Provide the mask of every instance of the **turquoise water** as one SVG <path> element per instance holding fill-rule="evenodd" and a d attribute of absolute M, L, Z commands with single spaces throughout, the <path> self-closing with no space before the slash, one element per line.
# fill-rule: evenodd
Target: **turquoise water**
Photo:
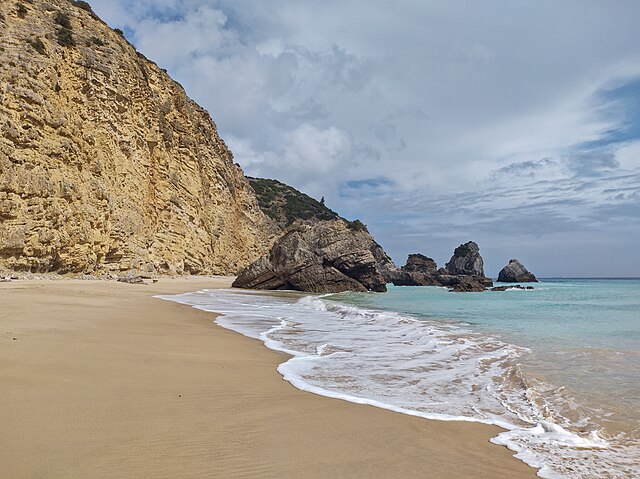
<path fill-rule="evenodd" d="M 387 294 L 342 294 L 333 296 L 337 300 L 364 307 L 395 311 L 431 319 L 463 321 L 480 331 L 494 335 L 506 341 L 545 352 L 571 349 L 607 349 L 624 352 L 640 353 L 640 279 L 550 279 L 534 285 L 534 290 L 512 290 L 503 292 L 467 293 L 449 293 L 445 288 L 429 287 L 400 287 L 390 286 Z"/>
<path fill-rule="evenodd" d="M 637 447 L 640 442 L 640 279 L 548 279 L 534 285 L 535 290 L 475 293 L 450 293 L 445 288 L 429 287 L 390 287 L 387 294 L 358 294 L 346 293 L 334 295 L 330 299 L 360 307 L 399 312 L 424 320 L 463 325 L 474 331 L 527 349 L 516 361 L 529 388 L 534 384 L 538 388 L 537 405 L 570 429 L 594 430 L 614 444 L 630 446 L 622 455 L 636 455 L 628 460 L 640 464 Z M 619 476 L 612 470 L 612 477 L 636 477 L 623 474 Z"/>
<path fill-rule="evenodd" d="M 538 469 L 540 477 L 581 479 L 602 478 L 617 479 L 640 478 L 640 280 L 553 280 L 537 283 L 534 290 L 509 290 L 504 292 L 452 293 L 438 287 L 390 287 L 387 293 L 344 293 L 333 295 L 307 295 L 295 292 L 274 294 L 241 290 L 206 290 L 165 298 L 223 314 L 215 320 L 222 326 L 264 341 L 266 346 L 292 355 L 277 367 L 285 380 L 305 391 L 431 419 L 473 421 L 498 425 L 506 430 L 491 440 L 516 451 L 516 457 Z"/>

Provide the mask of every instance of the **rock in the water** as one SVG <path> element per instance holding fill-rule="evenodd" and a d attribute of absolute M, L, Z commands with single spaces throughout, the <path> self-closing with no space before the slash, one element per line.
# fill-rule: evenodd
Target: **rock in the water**
<path fill-rule="evenodd" d="M 484 278 L 483 260 L 479 252 L 479 247 L 473 240 L 461 245 L 456 248 L 453 255 L 445 267 L 449 275 L 463 275 L 476 276 Z"/>
<path fill-rule="evenodd" d="M 421 254 L 410 254 L 404 267 L 402 268 L 406 271 L 413 272 L 420 272 L 428 275 L 435 276 L 437 269 L 437 264 L 433 259 L 428 257 Z"/>
<path fill-rule="evenodd" d="M 312 226 L 299 226 L 291 229 L 273 245 L 268 255 L 260 258 L 241 272 L 233 283 L 234 287 L 253 289 L 287 289 L 323 293 L 332 293 L 344 291 L 386 291 L 386 282 L 380 270 L 378 246 L 366 230 L 352 227 L 343 220 L 321 222 Z"/>
<path fill-rule="evenodd" d="M 457 282 L 450 287 L 450 292 L 482 292 L 486 290 L 485 281 L 484 283 L 483 279 L 476 276 L 466 276 L 462 275 L 460 276 L 456 276 Z"/>
<path fill-rule="evenodd" d="M 438 269 L 435 260 L 421 254 L 413 254 L 409 255 L 407 262 L 402 268 L 395 271 L 391 276 L 391 282 L 397 286 L 444 286 L 456 292 L 484 291 L 486 287 L 490 287 L 494 285 L 491 279 L 484 277 L 482 266 L 482 261 L 477 244 L 471 242 L 457 248 L 452 259 L 447 265 L 455 273 L 446 268 Z"/>
<path fill-rule="evenodd" d="M 526 282 L 538 282 L 534 274 L 530 273 L 517 259 L 511 259 L 509 262 L 499 273 L 497 281 L 500 282 L 511 282 L 515 283 Z"/>
<path fill-rule="evenodd" d="M 524 287 L 520 285 L 513 285 L 511 286 L 500 286 L 491 288 L 491 291 L 505 291 L 513 289 L 526 290 L 531 290 L 535 289 L 531 286 L 528 286 Z"/>
<path fill-rule="evenodd" d="M 436 263 L 433 259 L 421 254 L 410 254 L 405 265 L 400 269 L 396 269 L 390 277 L 390 282 L 397 286 L 437 286 L 439 284 L 435 277 L 437 269 Z"/>

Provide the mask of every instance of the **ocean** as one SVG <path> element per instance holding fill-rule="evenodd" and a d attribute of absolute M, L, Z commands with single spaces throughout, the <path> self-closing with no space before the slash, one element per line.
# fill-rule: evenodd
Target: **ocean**
<path fill-rule="evenodd" d="M 430 419 L 471 421 L 499 425 L 506 430 L 491 440 L 516 452 L 516 457 L 539 469 L 540 478 L 640 478 L 640 279 L 548 279 L 534 285 L 534 290 L 508 290 L 504 292 L 452 293 L 440 287 L 390 287 L 387 293 L 346 293 L 323 295 L 280 292 L 274 293 L 237 290 L 206 290 L 163 298 L 222 314 L 215 322 L 224 327 L 263 341 L 267 347 L 288 353 L 293 357 L 279 366 L 278 372 L 295 387 L 317 394 L 372 405 Z"/>

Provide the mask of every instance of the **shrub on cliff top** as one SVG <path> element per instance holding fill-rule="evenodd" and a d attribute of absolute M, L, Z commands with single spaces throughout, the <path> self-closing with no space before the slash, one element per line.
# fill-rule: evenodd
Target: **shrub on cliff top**
<path fill-rule="evenodd" d="M 356 219 L 352 221 L 348 221 L 347 224 L 348 228 L 353 231 L 364 231 L 368 233 L 368 230 L 365 224 L 361 221 L 358 219 Z"/>
<path fill-rule="evenodd" d="M 77 7 L 87 11 L 91 13 L 93 13 L 93 12 L 92 8 L 88 2 L 79 0 L 78 1 L 74 0 L 71 0 L 71 3 L 75 5 Z"/>

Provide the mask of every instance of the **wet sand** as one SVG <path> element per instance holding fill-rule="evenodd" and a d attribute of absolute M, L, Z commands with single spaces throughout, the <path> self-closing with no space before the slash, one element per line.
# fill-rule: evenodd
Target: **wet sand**
<path fill-rule="evenodd" d="M 267 349 L 262 343 L 214 325 L 212 314 L 151 297 L 156 294 L 173 294 L 206 288 L 229 287 L 232 278 L 160 279 L 157 284 L 133 285 L 102 281 L 17 281 L 0 285 L 0 478 L 468 478 L 534 478 L 535 471 L 512 457 L 511 451 L 487 442 L 498 433 L 498 428 L 472 423 L 432 421 L 301 392 L 282 380 L 275 369 L 287 356 Z"/>

